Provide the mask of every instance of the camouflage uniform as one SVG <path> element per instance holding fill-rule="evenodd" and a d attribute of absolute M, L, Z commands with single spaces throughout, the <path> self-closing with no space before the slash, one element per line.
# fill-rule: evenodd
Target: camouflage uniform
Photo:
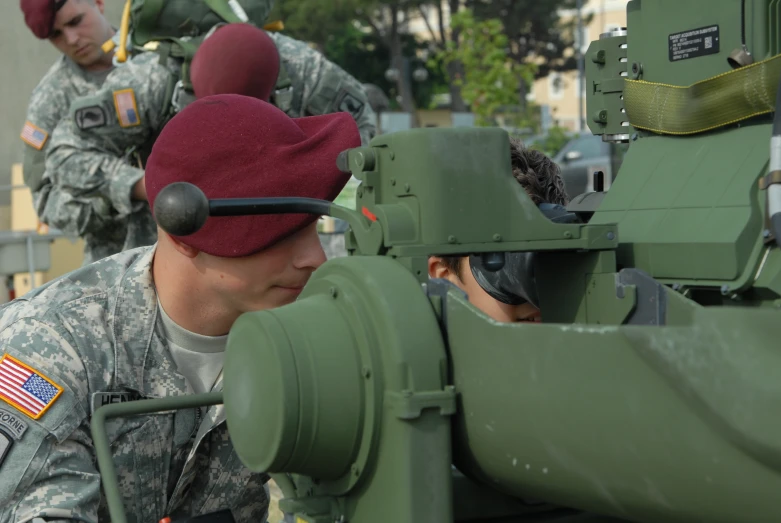
<path fill-rule="evenodd" d="M 323 55 L 302 42 L 278 33 L 269 33 L 278 48 L 280 55 L 280 77 L 277 83 L 277 89 L 271 101 L 293 118 L 312 115 L 318 115 L 344 111 L 352 114 L 360 130 L 362 143 L 366 145 L 376 133 L 376 116 L 368 101 L 365 89 L 357 80 L 335 64 L 327 60 Z"/>
<path fill-rule="evenodd" d="M 180 71 L 179 65 L 171 58 L 165 66 L 159 64 L 160 56 L 154 52 L 145 52 L 137 55 L 111 73 L 97 93 L 72 101 L 69 114 L 53 133 L 46 161 L 46 175 L 51 184 L 46 195 L 38 199 L 37 210 L 42 220 L 70 235 L 85 237 L 85 264 L 120 251 L 156 242 L 156 230 L 147 203 L 130 200 L 130 192 L 135 182 L 143 176 L 143 164 L 157 135 L 175 110 L 170 100 Z M 272 102 L 292 117 L 326 114 L 341 111 L 350 112 L 358 125 L 363 143 L 367 143 L 375 134 L 375 114 L 368 102 L 363 86 L 350 75 L 304 43 L 277 33 L 269 33 L 280 51 L 280 76 Z M 120 127 L 113 94 L 132 88 L 138 109 L 139 125 Z M 88 118 L 92 112 L 98 117 Z"/>
<path fill-rule="evenodd" d="M 63 389 L 37 421 L 8 401 L 0 401 L 0 412 L 15 414 L 16 424 L 0 416 L 0 444 L 4 432 L 18 436 L 0 457 L 0 523 L 7 523 L 43 517 L 51 521 L 109 521 L 90 433 L 93 394 L 100 392 L 135 393 L 147 399 L 192 394 L 192 389 L 177 369 L 161 330 L 156 294 L 151 271 L 154 246 L 119 253 L 54 281 L 0 308 L 0 358 L 9 355 Z M 223 405 L 211 406 L 199 422 L 200 412 L 193 409 L 110 420 L 106 425 L 128 522 L 150 523 L 169 515 L 174 519 L 230 508 L 237 523 L 266 521 L 268 506 L 267 475 L 252 473 L 242 466 L 229 441 Z M 222 390 L 222 376 L 211 390 Z"/>
<path fill-rule="evenodd" d="M 84 265 L 124 250 L 153 244 L 157 238 L 157 230 L 147 202 L 131 200 L 132 186 L 145 175 L 141 163 L 149 152 L 142 149 L 147 144 L 151 144 L 168 117 L 161 113 L 167 104 L 139 103 L 156 97 L 162 99 L 174 68 L 159 64 L 159 57 L 152 53 L 144 53 L 114 69 L 97 93 L 72 101 L 68 115 L 59 124 L 52 135 L 46 159 L 46 182 L 36 200 L 36 210 L 42 221 L 72 237 L 81 237 L 85 239 Z M 113 94 L 131 88 L 136 108 L 136 123 L 122 128 Z"/>
<path fill-rule="evenodd" d="M 61 56 L 52 66 L 33 90 L 27 110 L 25 127 L 22 132 L 22 140 L 26 142 L 24 149 L 23 174 L 25 182 L 34 194 L 39 188 L 44 170 L 44 161 L 52 133 L 57 125 L 67 114 L 71 101 L 79 97 L 91 94 L 100 88 L 109 70 L 99 73 L 89 73 L 65 56 Z M 25 137 L 25 131 L 34 131 L 39 131 L 33 136 Z M 30 128 L 30 124 L 35 128 Z"/>

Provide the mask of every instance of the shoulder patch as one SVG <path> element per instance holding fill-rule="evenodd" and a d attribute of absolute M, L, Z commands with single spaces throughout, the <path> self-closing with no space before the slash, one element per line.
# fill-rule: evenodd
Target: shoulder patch
<path fill-rule="evenodd" d="M 91 105 L 93 106 L 82 107 L 75 110 L 74 119 L 79 129 L 86 130 L 93 128 L 106 126 L 107 122 L 106 115 L 102 107 L 98 105 Z"/>
<path fill-rule="evenodd" d="M 13 439 L 2 430 L 0 430 L 0 463 L 1 465 L 11 447 L 13 443 Z"/>
<path fill-rule="evenodd" d="M 357 115 L 363 107 L 364 103 L 359 100 L 356 96 L 346 89 L 342 89 L 338 96 L 337 109 L 340 112 L 347 112 L 353 115 Z"/>
<path fill-rule="evenodd" d="M 20 440 L 27 429 L 27 425 L 19 415 L 0 407 L 0 429 L 10 435 L 16 440 Z"/>
<path fill-rule="evenodd" d="M 29 145 L 38 150 L 42 149 L 48 137 L 48 133 L 33 124 L 27 120 L 20 135 L 21 139 Z"/>
<path fill-rule="evenodd" d="M 132 88 L 113 91 L 113 96 L 118 120 L 121 127 L 131 127 L 140 125 L 140 121 L 134 91 Z"/>
<path fill-rule="evenodd" d="M 5 353 L 0 359 L 0 398 L 26 415 L 37 420 L 53 405 L 63 392 L 63 388 L 36 370 Z"/>

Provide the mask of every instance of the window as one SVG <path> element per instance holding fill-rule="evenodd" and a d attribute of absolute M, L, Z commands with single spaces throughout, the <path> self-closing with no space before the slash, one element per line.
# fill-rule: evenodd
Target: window
<path fill-rule="evenodd" d="M 561 74 L 556 72 L 548 74 L 548 93 L 550 99 L 561 99 L 563 95 L 564 86 L 564 82 L 563 78 Z"/>
<path fill-rule="evenodd" d="M 572 151 L 576 151 L 580 153 L 579 159 L 587 159 L 599 157 L 605 154 L 602 149 L 602 142 L 600 136 L 586 135 L 574 139 L 568 143 L 562 151 L 562 155 Z"/>

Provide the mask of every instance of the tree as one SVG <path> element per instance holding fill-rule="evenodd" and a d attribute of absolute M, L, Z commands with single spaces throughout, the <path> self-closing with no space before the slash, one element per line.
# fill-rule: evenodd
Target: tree
<path fill-rule="evenodd" d="M 416 7 L 427 0 L 302 0 L 287 0 L 276 4 L 269 19 L 281 19 L 285 24 L 285 33 L 295 38 L 311 42 L 332 61 L 342 67 L 363 82 L 373 83 L 389 93 L 391 100 L 400 99 L 401 109 L 414 115 L 417 107 L 428 105 L 432 94 L 441 91 L 447 84 L 446 77 L 438 67 L 429 70 L 428 80 L 416 82 L 414 89 L 409 75 L 404 73 L 424 63 L 416 56 L 427 48 L 406 30 L 409 17 Z M 400 73 L 395 81 L 385 79 L 385 72 L 392 68 Z"/>
<path fill-rule="evenodd" d="M 294 38 L 311 43 L 321 51 L 331 36 L 340 34 L 353 23 L 356 17 L 356 11 L 366 0 L 286 0 L 276 1 L 268 20 L 282 20 L 285 26 L 284 33 Z"/>
<path fill-rule="evenodd" d="M 385 40 L 378 36 L 373 32 L 362 31 L 353 24 L 348 24 L 345 29 L 329 36 L 323 47 L 323 53 L 332 61 L 350 73 L 363 83 L 373 83 L 389 95 L 392 109 L 397 110 L 401 107 L 396 98 L 399 94 L 397 82 L 389 81 L 384 74 L 391 66 L 390 50 Z M 425 81 L 417 82 L 412 94 L 416 105 L 420 107 L 428 106 L 433 95 L 447 90 L 448 83 L 445 73 L 437 65 L 429 69 L 429 76 Z M 415 57 L 424 46 L 410 34 L 400 34 L 403 55 L 411 59 L 410 64 L 411 68 L 426 65 Z"/>
<path fill-rule="evenodd" d="M 507 39 L 503 31 L 502 23 L 499 19 L 476 20 L 470 10 L 462 10 L 451 17 L 451 27 L 460 33 L 460 41 L 458 45 L 450 40 L 444 50 L 437 54 L 436 59 L 443 61 L 446 65 L 458 60 L 463 70 L 463 77 L 450 80 L 459 88 L 464 100 L 471 105 L 479 125 L 493 125 L 495 117 L 499 110 L 508 106 L 518 107 L 517 98 L 521 84 L 531 82 L 536 68 L 533 64 L 520 64 L 506 59 Z M 523 126 L 530 116 L 516 111 L 512 123 L 517 127 Z"/>
<path fill-rule="evenodd" d="M 462 41 L 460 28 L 451 26 L 450 31 L 445 30 L 444 17 L 445 5 L 453 17 L 464 10 L 470 10 L 476 20 L 500 20 L 503 34 L 507 37 L 505 51 L 508 58 L 516 64 L 523 65 L 532 63 L 536 65 L 534 78 L 545 77 L 552 71 L 566 71 L 577 67 L 576 54 L 567 52 L 574 46 L 576 19 L 563 22 L 560 16 L 560 9 L 575 9 L 577 0 L 433 0 L 420 5 L 420 10 L 431 34 L 433 43 L 441 55 L 449 46 L 459 47 L 467 44 Z M 453 86 L 464 76 L 463 64 L 456 60 L 448 61 L 447 72 Z M 527 82 L 520 82 L 517 98 L 522 113 L 529 113 L 526 103 Z M 438 31 L 428 22 L 428 14 L 432 8 L 437 11 Z M 458 110 L 459 96 L 458 89 L 451 87 L 454 110 Z M 584 24 L 590 21 L 589 16 L 584 18 Z"/>

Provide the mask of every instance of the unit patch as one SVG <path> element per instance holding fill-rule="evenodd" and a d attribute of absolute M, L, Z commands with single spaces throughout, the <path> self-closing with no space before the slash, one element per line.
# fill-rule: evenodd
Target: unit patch
<path fill-rule="evenodd" d="M 0 408 L 0 429 L 11 435 L 15 440 L 20 440 L 27 429 L 27 425 L 20 416 L 6 409 Z"/>
<path fill-rule="evenodd" d="M 5 353 L 0 360 L 0 398 L 23 413 L 34 419 L 39 419 L 54 403 L 62 393 L 63 388 L 34 369 Z"/>
<path fill-rule="evenodd" d="M 136 101 L 133 89 L 125 89 L 112 92 L 118 120 L 121 127 L 130 127 L 140 125 L 140 119 L 138 113 Z"/>
<path fill-rule="evenodd" d="M 362 109 L 364 104 L 356 97 L 347 90 L 342 90 L 337 103 L 337 110 L 340 112 L 347 112 L 353 115 L 357 115 Z"/>
<path fill-rule="evenodd" d="M 27 121 L 24 126 L 20 136 L 24 142 L 38 150 L 42 149 L 48 137 L 48 133 L 28 121 Z"/>
<path fill-rule="evenodd" d="M 87 130 L 93 128 L 106 126 L 107 120 L 106 115 L 102 107 L 98 105 L 83 107 L 76 110 L 74 116 L 76 124 L 81 130 Z"/>
<path fill-rule="evenodd" d="M 12 438 L 2 430 L 0 430 L 0 464 L 2 464 L 10 449 L 13 444 Z"/>

